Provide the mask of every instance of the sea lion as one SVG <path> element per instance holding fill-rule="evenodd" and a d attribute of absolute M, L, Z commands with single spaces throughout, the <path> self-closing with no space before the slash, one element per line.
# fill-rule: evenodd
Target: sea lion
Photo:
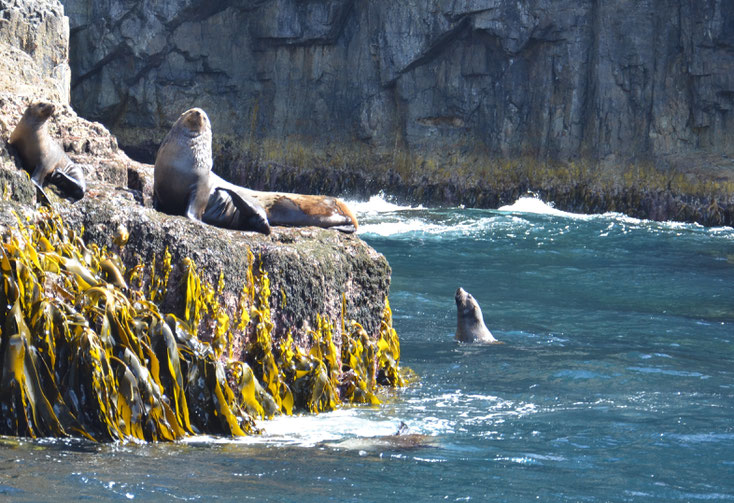
<path fill-rule="evenodd" d="M 267 234 L 271 233 L 265 212 L 261 205 L 242 194 L 218 182 L 222 180 L 211 172 L 212 162 L 212 138 L 211 125 L 207 115 L 201 108 L 193 108 L 184 112 L 173 125 L 157 152 L 154 169 L 154 204 L 157 210 L 173 214 L 184 215 L 193 220 L 204 222 L 215 226 L 239 230 L 251 230 Z"/>
<path fill-rule="evenodd" d="M 340 450 L 353 450 L 366 452 L 381 451 L 408 451 L 429 448 L 434 448 L 439 446 L 438 439 L 430 435 L 414 433 L 410 433 L 406 424 L 402 421 L 396 433 L 392 435 L 386 435 L 370 437 L 355 437 L 349 438 L 336 442 L 325 442 L 320 445 Z"/>
<path fill-rule="evenodd" d="M 457 327 L 455 337 L 457 341 L 469 343 L 477 342 L 486 343 L 498 343 L 484 323 L 481 308 L 473 296 L 460 287 L 456 290 L 455 299 L 457 307 Z"/>
<path fill-rule="evenodd" d="M 257 202 L 264 207 L 270 226 L 290 226 L 294 227 L 313 226 L 337 230 L 347 233 L 354 233 L 358 227 L 357 219 L 345 203 L 339 199 L 329 196 L 274 192 L 257 191 L 232 184 L 212 173 L 212 183 L 215 188 L 225 189 L 231 193 L 238 193 L 244 198 L 249 198 Z"/>
<path fill-rule="evenodd" d="M 252 197 L 265 207 L 270 224 L 277 226 L 315 226 L 337 230 L 347 233 L 355 233 L 358 227 L 357 219 L 346 204 L 338 198 L 328 196 L 273 192 L 253 191 Z"/>
<path fill-rule="evenodd" d="M 76 199 L 82 199 L 86 190 L 85 178 L 81 166 L 73 163 L 65 153 L 61 146 L 50 137 L 47 127 L 47 120 L 55 112 L 55 105 L 44 102 L 37 102 L 28 106 L 20 121 L 11 134 L 9 143 L 16 148 L 25 167 L 31 174 L 31 179 L 41 193 L 45 196 L 42 189 L 47 183 L 52 183 L 60 188 L 64 194 Z"/>

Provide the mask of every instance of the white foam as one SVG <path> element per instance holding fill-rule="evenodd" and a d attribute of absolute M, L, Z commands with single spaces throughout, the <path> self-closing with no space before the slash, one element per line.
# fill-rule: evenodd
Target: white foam
<path fill-rule="evenodd" d="M 371 196 L 368 201 L 345 201 L 348 206 L 357 214 L 374 214 L 414 209 L 423 209 L 422 205 L 414 206 L 403 206 L 392 203 L 387 200 L 387 196 L 382 192 L 378 194 Z"/>
<path fill-rule="evenodd" d="M 349 202 L 350 206 L 355 210 L 361 223 L 358 233 L 362 235 L 369 234 L 385 237 L 399 236 L 409 234 L 413 236 L 436 237 L 476 235 L 489 231 L 495 232 L 501 228 L 518 226 L 523 227 L 529 225 L 524 215 L 539 215 L 581 221 L 596 221 L 609 222 L 610 226 L 601 236 L 605 236 L 617 225 L 621 225 L 624 232 L 640 228 L 656 230 L 681 232 L 685 231 L 704 232 L 727 238 L 734 238 L 734 229 L 727 227 L 706 228 L 698 224 L 668 221 L 661 222 L 636 218 L 621 213 L 611 212 L 600 214 L 582 214 L 563 211 L 556 208 L 552 202 L 547 202 L 534 195 L 520 197 L 514 204 L 502 206 L 497 210 L 472 209 L 458 216 L 463 207 L 456 208 L 428 209 L 421 206 L 400 206 L 389 202 L 383 193 L 370 198 L 368 202 Z"/>
<path fill-rule="evenodd" d="M 504 205 L 497 210 L 501 212 L 518 213 L 525 213 L 546 215 L 580 219 L 589 219 L 591 215 L 571 213 L 559 210 L 555 208 L 553 203 L 546 202 L 535 196 L 524 196 L 519 198 L 516 202 L 511 205 Z"/>
<path fill-rule="evenodd" d="M 398 418 L 373 417 L 364 410 L 344 408 L 328 413 L 287 416 L 277 416 L 273 419 L 257 421 L 257 426 L 262 430 L 262 434 L 235 438 L 226 438 L 201 435 L 185 439 L 184 443 L 203 444 L 232 443 L 251 445 L 265 445 L 312 447 L 327 442 L 332 442 L 351 437 L 373 437 L 395 435 L 402 421 Z M 411 420 L 404 421 L 413 429 Z"/>
<path fill-rule="evenodd" d="M 361 225 L 358 231 L 359 234 L 371 234 L 386 237 L 406 234 L 430 236 L 453 235 L 472 235 L 490 228 L 496 221 L 494 215 L 477 219 L 468 219 L 458 222 L 454 220 L 441 222 L 429 221 L 423 218 L 402 218 L 389 221 L 384 221 L 372 223 L 368 222 Z"/>
<path fill-rule="evenodd" d="M 370 418 L 356 409 L 340 409 L 333 412 L 312 415 L 290 416 L 279 416 L 271 420 L 261 422 L 257 425 L 265 431 L 259 438 L 269 443 L 288 444 L 294 444 L 306 447 L 313 446 L 323 442 L 343 439 L 348 436 L 369 437 L 395 434 L 400 425 L 400 419 L 394 419 Z"/>

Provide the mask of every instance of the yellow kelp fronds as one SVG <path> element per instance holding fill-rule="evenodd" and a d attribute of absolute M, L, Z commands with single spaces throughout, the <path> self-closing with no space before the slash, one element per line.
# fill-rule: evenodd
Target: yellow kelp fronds
<path fill-rule="evenodd" d="M 347 400 L 354 403 L 380 404 L 380 402 L 373 392 L 376 386 L 376 370 L 375 345 L 371 340 L 362 325 L 352 320 L 347 320 L 346 309 L 346 298 L 342 295 L 342 337 L 341 356 L 343 373 L 341 380 L 342 395 Z"/>
<path fill-rule="evenodd" d="M 210 342 L 217 358 L 221 358 L 226 349 L 231 354 L 231 342 L 230 319 L 220 301 L 224 288 L 224 275 L 220 273 L 216 291 L 207 281 L 202 283 L 196 271 L 196 267 L 191 259 L 185 258 L 184 262 L 186 294 L 185 319 L 192 331 L 197 332 L 205 315 L 210 322 L 207 326 L 212 335 Z"/>
<path fill-rule="evenodd" d="M 240 436 L 254 429 L 251 417 L 239 407 L 234 393 L 227 383 L 225 369 L 210 346 L 202 342 L 185 326 L 172 317 L 164 318 L 152 300 L 161 299 L 167 285 L 155 278 L 167 278 L 170 268 L 170 255 L 164 258 L 163 273 L 151 272 L 155 287 L 146 296 L 139 290 L 126 291 L 124 270 L 118 257 L 92 245 L 85 246 L 78 235 L 64 225 L 59 216 L 47 209 L 40 209 L 36 223 L 18 219 L 18 225 L 0 245 L 0 269 L 2 276 L 0 323 L 0 434 L 27 436 L 81 436 L 100 441 L 127 439 L 150 440 L 175 440 L 198 431 Z"/>
<path fill-rule="evenodd" d="M 167 246 L 166 248 L 161 270 L 159 271 L 156 265 L 156 260 L 154 256 L 152 260 L 150 286 L 148 292 L 148 296 L 151 301 L 155 303 L 160 303 L 166 295 L 169 276 L 172 269 L 171 262 L 172 258 Z"/>
<path fill-rule="evenodd" d="M 273 326 L 271 316 L 269 300 L 270 296 L 270 284 L 268 274 L 261 269 L 257 277 L 253 277 L 253 288 L 251 294 L 250 321 L 255 324 L 255 333 L 247 348 L 248 357 L 253 370 L 265 389 L 273 399 L 279 411 L 289 415 L 293 412 L 294 401 L 292 391 L 285 381 L 283 372 L 277 364 L 273 351 L 272 334 Z M 251 270 L 254 258 L 249 251 L 248 258 L 250 266 L 247 270 Z"/>
<path fill-rule="evenodd" d="M 317 330 L 308 330 L 307 333 L 311 339 L 311 350 L 307 355 L 294 344 L 290 335 L 280 348 L 280 358 L 281 368 L 291 370 L 289 377 L 295 397 L 296 405 L 309 411 L 315 413 L 332 410 L 341 403 L 338 392 L 338 379 L 340 372 L 338 365 L 338 354 L 332 338 L 333 326 L 321 316 L 317 316 Z"/>
<path fill-rule="evenodd" d="M 260 266 L 254 273 L 254 255 L 248 250 L 247 278 L 232 322 L 223 303 L 225 279 L 221 273 L 215 288 L 199 277 L 194 262 L 186 258 L 182 262 L 183 317 L 161 313 L 159 305 L 167 295 L 173 259 L 167 249 L 158 266 L 139 265 L 127 270 L 118 256 L 93 244 L 88 245 L 51 210 L 42 207 L 33 221 L 17 217 L 17 227 L 6 233 L 0 247 L 0 434 L 35 437 L 50 436 L 77 436 L 99 441 L 131 440 L 172 441 L 194 433 L 243 435 L 257 431 L 253 418 L 269 418 L 278 413 L 292 414 L 297 409 L 318 412 L 332 410 L 343 401 L 376 404 L 375 387 L 383 381 L 392 385 L 402 384 L 398 371 L 399 345 L 387 301 L 379 341 L 373 342 L 359 323 L 347 319 L 343 305 L 341 341 L 334 341 L 334 323 L 317 314 L 316 328 L 307 331 L 309 352 L 300 349 L 289 332 L 285 339 L 274 343 L 270 304 L 270 279 Z M 243 362 L 231 358 L 234 331 L 250 335 Z"/>
<path fill-rule="evenodd" d="M 380 336 L 378 342 L 378 347 L 377 356 L 379 368 L 378 379 L 378 383 L 393 386 L 402 386 L 405 384 L 400 372 L 399 364 L 400 356 L 400 343 L 399 338 L 392 324 L 392 313 L 387 297 L 380 328 Z"/>
<path fill-rule="evenodd" d="M 373 394 L 376 386 L 375 357 L 375 345 L 369 338 L 368 334 L 360 324 L 351 320 L 346 325 L 346 329 L 342 335 L 342 349 L 341 353 L 343 374 L 342 379 L 342 395 L 349 401 L 355 403 L 380 404 L 379 399 Z"/>

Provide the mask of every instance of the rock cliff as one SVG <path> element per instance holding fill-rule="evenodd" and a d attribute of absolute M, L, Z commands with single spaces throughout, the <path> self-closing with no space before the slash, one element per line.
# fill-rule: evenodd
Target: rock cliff
<path fill-rule="evenodd" d="M 251 428 L 250 417 L 300 407 L 315 411 L 333 408 L 346 393 L 350 401 L 377 401 L 368 388 L 381 378 L 377 373 L 380 351 L 363 354 L 346 344 L 361 340 L 357 348 L 377 348 L 377 341 L 391 326 L 384 323 L 390 272 L 387 260 L 354 235 L 314 228 L 274 228 L 271 236 L 220 229 L 157 212 L 151 207 L 153 167 L 127 158 L 105 126 L 80 118 L 69 104 L 68 21 L 58 0 L 19 2 L 1 0 L 0 9 L 0 151 L 0 223 L 4 310 L 0 315 L 0 433 L 23 435 L 81 435 L 100 440 L 122 438 L 173 439 L 192 432 L 239 434 Z M 29 102 L 42 99 L 58 104 L 49 124 L 49 133 L 85 172 L 88 191 L 83 199 L 73 204 L 46 187 L 54 212 L 63 223 L 38 208 L 36 191 L 8 140 Z M 155 348 L 158 312 L 188 320 L 194 307 L 208 313 L 192 317 L 190 329 L 205 345 L 175 329 L 179 350 Z M 364 368 L 341 367 L 342 354 L 369 362 Z M 89 401 L 94 387 L 102 404 L 96 417 L 95 403 L 80 403 L 83 393 Z M 156 299 L 154 308 L 139 297 L 164 276 L 166 280 L 143 296 Z M 86 350 L 67 349 L 70 344 L 80 344 L 96 330 Z M 172 358 L 170 377 L 162 364 L 178 350 L 181 359 Z M 226 344 L 215 343 L 219 327 L 228 334 Z M 192 288 L 191 263 L 202 285 Z M 263 383 L 254 396 L 252 374 Z M 70 365 L 76 353 L 85 363 Z M 165 273 L 166 253 L 170 253 L 170 270 Z M 46 339 L 52 331 L 56 336 L 48 348 Z M 100 265 L 106 255 L 112 258 L 105 268 Z M 45 315 L 47 327 L 38 329 Z M 95 351 L 98 343 L 107 351 Z"/>
<path fill-rule="evenodd" d="M 68 20 L 63 13 L 63 8 L 59 2 L 39 1 L 21 2 L 14 0 L 0 0 L 0 84 L 7 89 L 12 86 L 15 95 L 37 99 L 45 99 L 69 105 L 71 74 L 68 62 L 69 28 Z"/>
<path fill-rule="evenodd" d="M 655 169 L 664 179 L 682 175 L 729 184 L 717 192 L 681 186 L 673 196 L 694 197 L 701 217 L 713 199 L 723 208 L 730 204 L 734 164 L 732 113 L 734 97 L 734 6 L 719 0 L 562 1 L 434 0 L 423 1 L 281 0 L 134 2 L 119 0 L 63 0 L 72 24 L 72 102 L 84 115 L 107 124 L 131 153 L 149 160 L 159 140 L 181 111 L 195 104 L 208 110 L 218 142 L 217 170 L 256 187 L 366 193 L 381 189 L 422 202 L 490 205 L 512 193 L 552 186 L 557 193 L 569 191 L 535 173 L 535 166 L 582 165 L 592 179 L 598 166 L 610 171 L 617 193 L 636 186 L 622 181 L 629 166 Z M 525 172 L 497 189 L 474 179 L 503 176 L 492 165 L 521 162 Z M 618 208 L 622 197 L 602 186 L 585 187 L 604 196 L 606 209 L 621 209 L 651 217 L 640 207 Z M 576 199 L 574 206 L 591 211 L 596 204 Z M 664 183 L 652 191 L 668 190 Z M 558 204 L 570 198 L 560 194 Z"/>
<path fill-rule="evenodd" d="M 130 230 L 130 241 L 121 254 L 124 263 L 132 268 L 138 260 L 148 264 L 154 257 L 162 257 L 167 246 L 173 257 L 174 277 L 181 275 L 181 260 L 191 257 L 201 269 L 202 278 L 215 285 L 221 271 L 226 275 L 225 294 L 231 301 L 239 296 L 247 267 L 246 249 L 250 248 L 271 278 L 276 335 L 281 337 L 290 329 L 303 336 L 303 327 L 315 325 L 317 313 L 335 320 L 341 316 L 342 293 L 346 298 L 350 315 L 361 322 L 374 335 L 378 329 L 389 285 L 390 270 L 386 260 L 355 236 L 312 228 L 293 229 L 277 227 L 270 236 L 224 230 L 194 223 L 182 218 L 162 214 L 152 209 L 152 166 L 131 160 L 117 147 L 117 141 L 102 125 L 81 119 L 68 104 L 51 118 L 50 133 L 61 143 L 73 161 L 84 166 L 89 188 L 87 197 L 75 204 L 58 199 L 58 210 L 72 227 L 85 230 L 84 239 L 110 248 L 118 225 Z M 50 0 L 17 4 L 3 0 L 0 4 L 0 17 L 10 20 L 0 24 L 0 49 L 15 56 L 14 65 L 0 79 L 0 159 L 8 200 L 33 205 L 35 193 L 6 142 L 29 100 L 44 99 L 64 103 L 64 88 L 68 92 L 68 68 L 66 56 L 66 22 L 59 2 Z M 175 309 L 182 309 L 175 295 L 164 304 Z"/>

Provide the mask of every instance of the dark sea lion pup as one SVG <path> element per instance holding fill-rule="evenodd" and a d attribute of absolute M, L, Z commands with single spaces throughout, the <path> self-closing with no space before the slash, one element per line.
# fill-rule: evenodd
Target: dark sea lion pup
<path fill-rule="evenodd" d="M 493 336 L 484 323 L 481 309 L 479 305 L 472 295 L 467 292 L 462 288 L 458 288 L 455 295 L 455 299 L 457 307 L 457 327 L 455 337 L 457 341 L 468 343 L 478 342 L 485 343 L 500 343 Z"/>
<path fill-rule="evenodd" d="M 157 152 L 154 170 L 154 204 L 157 210 L 172 214 L 184 215 L 191 219 L 204 222 L 208 224 L 231 229 L 253 231 L 269 234 L 270 229 L 264 209 L 258 202 L 239 192 L 214 182 L 219 179 L 211 172 L 212 162 L 212 135 L 210 121 L 203 109 L 193 108 L 183 113 L 173 125 Z"/>
<path fill-rule="evenodd" d="M 44 102 L 37 102 L 28 106 L 18 124 L 15 128 L 10 137 L 9 143 L 16 148 L 24 166 L 31 174 L 32 181 L 43 194 L 42 187 L 49 183 L 56 185 L 65 195 L 75 199 L 82 199 L 86 190 L 85 178 L 81 166 L 73 163 L 65 153 L 61 146 L 52 139 L 48 132 L 47 125 L 47 120 L 55 112 L 55 105 Z"/>

